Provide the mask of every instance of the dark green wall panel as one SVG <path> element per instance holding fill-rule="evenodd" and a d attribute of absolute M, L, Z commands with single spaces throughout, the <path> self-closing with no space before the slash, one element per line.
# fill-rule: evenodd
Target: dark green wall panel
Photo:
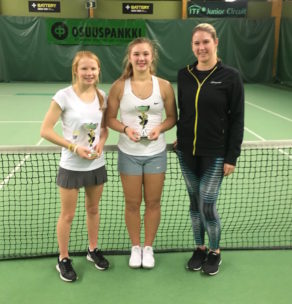
<path fill-rule="evenodd" d="M 216 27 L 219 38 L 219 55 L 225 64 L 229 64 L 240 70 L 245 82 L 268 82 L 272 80 L 273 45 L 274 41 L 274 18 L 256 20 L 242 19 L 207 19 L 167 20 L 146 20 L 147 36 L 156 41 L 159 48 L 159 56 L 158 75 L 171 81 L 176 81 L 177 70 L 188 64 L 192 63 L 195 59 L 192 54 L 190 42 L 192 28 L 200 22 L 210 22 Z M 79 45 L 69 46 L 48 44 L 46 36 L 46 25 L 45 18 L 37 17 L 16 17 L 0 16 L 0 81 L 71 81 L 71 63 L 76 51 L 83 49 L 91 50 L 100 57 L 102 64 L 102 82 L 113 82 L 121 73 L 123 58 L 125 54 L 126 46 L 83 46 Z"/>

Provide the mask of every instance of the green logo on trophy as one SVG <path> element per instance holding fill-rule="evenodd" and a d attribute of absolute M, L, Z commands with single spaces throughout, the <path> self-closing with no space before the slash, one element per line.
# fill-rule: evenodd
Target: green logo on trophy
<path fill-rule="evenodd" d="M 147 125 L 148 121 L 148 116 L 147 112 L 149 111 L 150 107 L 151 106 L 138 106 L 137 109 L 139 111 L 140 115 L 138 117 L 140 118 L 140 122 L 139 123 L 142 127 L 141 134 L 140 138 L 148 138 L 148 135 L 146 130 L 145 127 Z"/>
<path fill-rule="evenodd" d="M 87 133 L 89 146 L 90 150 L 89 157 L 93 157 L 97 155 L 96 151 L 94 150 L 93 145 L 95 138 L 95 129 L 97 128 L 98 124 L 96 123 L 88 123 L 83 125 Z"/>

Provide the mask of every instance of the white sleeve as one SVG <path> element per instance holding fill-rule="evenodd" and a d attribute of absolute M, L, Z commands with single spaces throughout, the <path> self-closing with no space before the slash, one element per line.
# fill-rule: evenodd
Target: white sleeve
<path fill-rule="evenodd" d="M 63 111 L 64 111 L 66 99 L 65 96 L 63 88 L 62 90 L 57 91 L 57 92 L 53 97 L 52 99 L 59 105 L 62 110 Z"/>

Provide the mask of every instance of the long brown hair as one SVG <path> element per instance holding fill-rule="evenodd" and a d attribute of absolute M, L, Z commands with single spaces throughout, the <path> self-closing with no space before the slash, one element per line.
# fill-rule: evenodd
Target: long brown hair
<path fill-rule="evenodd" d="M 150 69 L 150 73 L 155 76 L 156 70 L 156 66 L 158 59 L 158 53 L 156 45 L 153 41 L 145 37 L 140 37 L 135 39 L 128 44 L 127 51 L 123 61 L 124 67 L 123 73 L 122 74 L 120 78 L 124 80 L 133 76 L 133 69 L 132 65 L 129 61 L 129 57 L 134 46 L 138 44 L 147 43 L 150 47 L 152 51 L 152 56 L 153 60 Z"/>
<path fill-rule="evenodd" d="M 89 51 L 81 51 L 77 52 L 73 60 L 72 65 L 72 82 L 73 84 L 76 83 L 76 77 L 78 66 L 80 60 L 85 57 L 95 60 L 99 68 L 100 68 L 100 61 L 98 57 L 93 53 Z M 104 110 L 104 98 L 103 96 L 97 87 L 97 83 L 99 82 L 99 76 L 98 79 L 96 83 L 95 82 L 96 88 L 96 92 L 99 100 L 100 110 Z"/>

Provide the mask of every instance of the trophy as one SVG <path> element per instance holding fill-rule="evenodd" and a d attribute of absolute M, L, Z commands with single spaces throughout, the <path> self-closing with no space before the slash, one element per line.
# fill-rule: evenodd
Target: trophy
<path fill-rule="evenodd" d="M 96 129 L 98 124 L 96 123 L 87 123 L 83 125 L 87 133 L 89 146 L 90 150 L 90 153 L 87 155 L 90 157 L 96 157 L 97 155 L 96 151 L 94 150 L 93 145 L 95 138 L 95 129 Z"/>
<path fill-rule="evenodd" d="M 140 137 L 142 139 L 148 138 L 147 132 L 145 128 L 148 122 L 148 116 L 147 112 L 150 108 L 150 106 L 138 106 L 137 109 L 140 114 L 138 117 L 140 118 L 140 122 L 139 123 L 142 127 L 142 129 Z"/>

